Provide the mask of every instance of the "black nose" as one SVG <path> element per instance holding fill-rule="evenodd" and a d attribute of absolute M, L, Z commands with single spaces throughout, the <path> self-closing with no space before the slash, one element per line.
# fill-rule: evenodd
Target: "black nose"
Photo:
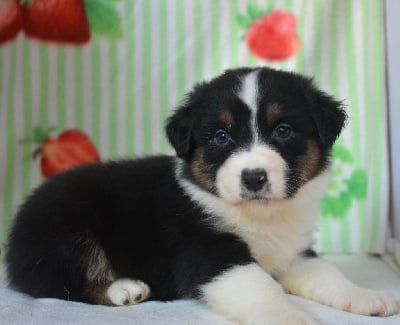
<path fill-rule="evenodd" d="M 263 169 L 244 169 L 241 174 L 241 181 L 245 188 L 251 191 L 255 192 L 263 188 L 267 181 L 267 174 L 265 170 Z"/>

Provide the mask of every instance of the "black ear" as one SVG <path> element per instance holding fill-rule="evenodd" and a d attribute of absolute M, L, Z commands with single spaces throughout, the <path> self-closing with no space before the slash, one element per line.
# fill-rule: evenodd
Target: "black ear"
<path fill-rule="evenodd" d="M 335 100 L 330 96 L 320 91 L 317 91 L 316 96 L 313 102 L 314 102 L 312 114 L 316 124 L 319 136 L 323 144 L 324 145 L 329 148 L 333 146 L 334 143 L 340 134 L 346 123 L 347 115 L 344 109 L 343 103 Z"/>
<path fill-rule="evenodd" d="M 193 139 L 192 132 L 194 121 L 194 114 L 192 109 L 188 106 L 183 106 L 176 110 L 174 114 L 168 119 L 166 127 L 166 133 L 169 141 L 175 150 L 179 158 L 187 159 L 190 157 Z"/>

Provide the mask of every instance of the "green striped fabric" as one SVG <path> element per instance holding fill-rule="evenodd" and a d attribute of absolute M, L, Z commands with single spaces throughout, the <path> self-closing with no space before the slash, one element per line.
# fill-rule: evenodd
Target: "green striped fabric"
<path fill-rule="evenodd" d="M 88 133 L 99 149 L 103 160 L 139 156 L 145 154 L 171 152 L 164 135 L 163 124 L 170 111 L 182 100 L 183 96 L 196 82 L 213 77 L 231 67 L 267 65 L 276 68 L 300 72 L 314 77 L 317 84 L 346 103 L 351 120 L 334 153 L 333 177 L 321 213 L 321 230 L 317 237 L 317 249 L 324 252 L 366 252 L 379 253 L 384 250 L 388 211 L 388 165 L 383 40 L 382 2 L 377 0 L 294 0 L 250 1 L 254 5 L 264 8 L 282 9 L 294 13 L 298 20 L 298 32 L 302 42 L 302 49 L 297 56 L 283 63 L 266 63 L 253 58 L 241 36 L 245 34 L 237 20 L 238 13 L 245 14 L 249 1 L 235 0 L 123 0 L 119 5 L 124 31 L 123 40 L 117 41 L 93 36 L 89 45 L 78 47 L 49 45 L 26 39 L 22 34 L 13 42 L 0 48 L 0 209 L 1 243 L 5 242 L 6 235 L 16 208 L 33 187 L 42 182 L 39 163 L 30 158 L 31 146 L 21 144 L 19 140 L 30 136 L 35 126 L 56 126 L 59 131 L 72 127 L 81 129 Z"/>

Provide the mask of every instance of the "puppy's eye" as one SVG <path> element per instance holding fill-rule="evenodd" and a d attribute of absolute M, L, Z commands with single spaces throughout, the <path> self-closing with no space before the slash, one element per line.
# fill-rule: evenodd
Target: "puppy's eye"
<path fill-rule="evenodd" d="M 215 133 L 214 140 L 217 145 L 225 145 L 229 143 L 231 139 L 231 138 L 227 132 L 222 130 L 219 130 Z"/>
<path fill-rule="evenodd" d="M 283 139 L 287 139 L 292 135 L 293 131 L 291 127 L 287 124 L 279 124 L 275 129 L 273 133 L 273 136 L 277 138 Z"/>

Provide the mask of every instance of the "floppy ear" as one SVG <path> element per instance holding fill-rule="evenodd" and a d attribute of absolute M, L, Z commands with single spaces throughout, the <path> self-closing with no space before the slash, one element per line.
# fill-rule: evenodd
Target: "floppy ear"
<path fill-rule="evenodd" d="M 187 159 L 190 157 L 193 139 L 192 132 L 194 122 L 193 111 L 189 106 L 182 106 L 181 108 L 177 109 L 173 115 L 168 119 L 166 127 L 166 133 L 169 141 L 175 150 L 179 158 Z"/>
<path fill-rule="evenodd" d="M 317 91 L 316 99 L 314 102 L 313 112 L 313 117 L 316 124 L 319 136 L 323 144 L 328 148 L 332 147 L 334 143 L 340 134 L 342 130 L 345 125 L 347 119 L 347 115 L 341 102 L 335 100 L 330 96 L 320 91 Z"/>

